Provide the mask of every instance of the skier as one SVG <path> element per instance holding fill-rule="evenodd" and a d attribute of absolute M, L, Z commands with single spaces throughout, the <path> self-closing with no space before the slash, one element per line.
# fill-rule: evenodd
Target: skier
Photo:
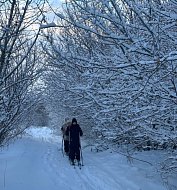
<path fill-rule="evenodd" d="M 72 165 L 74 165 L 74 163 L 75 157 L 77 160 L 78 164 L 80 164 L 80 150 L 81 146 L 80 141 L 80 136 L 84 135 L 83 134 L 82 130 L 77 122 L 76 118 L 74 118 L 73 117 L 71 126 L 67 128 L 66 132 L 66 135 L 70 136 L 69 137 L 69 158 Z"/>
<path fill-rule="evenodd" d="M 65 123 L 64 124 L 61 128 L 62 134 L 63 134 L 64 146 L 64 150 L 66 155 L 68 156 L 69 154 L 69 137 L 70 136 L 66 135 L 66 132 L 67 128 L 71 125 L 71 121 L 70 123 L 69 118 L 65 118 Z"/>

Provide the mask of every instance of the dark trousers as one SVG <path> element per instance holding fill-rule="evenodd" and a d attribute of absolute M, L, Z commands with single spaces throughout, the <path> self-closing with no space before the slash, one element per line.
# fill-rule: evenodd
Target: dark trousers
<path fill-rule="evenodd" d="M 80 161 L 80 150 L 79 146 L 70 146 L 69 157 L 71 161 L 74 161 L 74 159 L 77 159 L 77 161 Z"/>
<path fill-rule="evenodd" d="M 67 154 L 69 151 L 69 141 L 68 140 L 64 140 L 64 150 Z"/>

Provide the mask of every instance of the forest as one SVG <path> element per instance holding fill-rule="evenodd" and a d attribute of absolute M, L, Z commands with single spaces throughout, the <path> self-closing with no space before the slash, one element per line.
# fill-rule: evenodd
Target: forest
<path fill-rule="evenodd" d="M 177 67 L 177 0 L 70 0 L 66 0 L 57 7 L 53 7 L 48 0 L 1 0 L 0 5 L 0 146 L 4 146 L 30 126 L 33 116 L 35 119 L 35 110 L 40 107 L 42 114 L 48 114 L 50 126 L 55 120 L 60 125 L 66 116 L 76 116 L 84 128 L 87 138 L 93 143 L 98 143 L 98 150 L 106 149 L 110 146 L 117 148 L 121 147 L 126 149 L 126 154 L 130 155 L 135 151 L 162 150 L 169 151 L 168 157 L 164 160 L 162 170 L 166 174 L 177 173 Z M 50 14 L 54 15 L 51 21 Z"/>

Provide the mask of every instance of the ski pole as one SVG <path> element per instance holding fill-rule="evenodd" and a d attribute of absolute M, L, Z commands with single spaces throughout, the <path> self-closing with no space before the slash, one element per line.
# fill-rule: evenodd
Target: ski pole
<path fill-rule="evenodd" d="M 81 144 L 80 135 L 79 137 L 80 149 L 80 154 L 81 158 L 82 166 L 84 166 L 83 159 L 82 151 Z"/>
<path fill-rule="evenodd" d="M 64 158 L 64 150 L 63 150 L 64 138 L 62 136 L 62 152 Z"/>
<path fill-rule="evenodd" d="M 68 127 L 69 137 L 69 162 L 70 160 L 70 153 L 71 149 L 70 140 L 71 142 L 70 135 L 70 126 Z"/>
<path fill-rule="evenodd" d="M 82 150 L 80 146 L 80 150 L 81 158 L 82 166 L 84 166 L 83 159 Z"/>

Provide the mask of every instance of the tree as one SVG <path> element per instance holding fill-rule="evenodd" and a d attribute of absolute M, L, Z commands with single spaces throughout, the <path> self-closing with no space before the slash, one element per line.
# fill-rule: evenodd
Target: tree
<path fill-rule="evenodd" d="M 44 3 L 44 1 L 19 0 L 5 1 L 0 1 L 0 146 L 7 142 L 12 138 L 16 136 L 24 130 L 23 126 L 17 124 L 22 116 L 22 113 L 28 110 L 29 106 L 26 103 L 30 101 L 27 98 L 31 89 L 31 87 L 34 83 L 39 73 L 38 64 L 40 63 L 38 54 L 36 50 L 38 50 L 36 43 L 40 33 L 40 29 L 35 30 L 35 27 L 42 22 L 43 18 L 42 14 Z"/>
<path fill-rule="evenodd" d="M 45 37 L 50 46 L 46 49 L 49 59 L 50 65 L 54 65 L 57 69 L 54 73 L 55 76 L 62 76 L 58 80 L 54 80 L 52 86 L 49 81 L 48 85 L 54 87 L 59 87 L 61 93 L 58 97 L 60 104 L 68 107 L 72 113 L 77 111 L 78 116 L 85 119 L 89 118 L 93 121 L 90 125 L 95 133 L 96 130 L 99 137 L 109 139 L 116 144 L 120 144 L 135 145 L 131 150 L 168 149 L 176 149 L 177 140 L 176 133 L 177 109 L 176 105 L 177 103 L 177 65 L 176 54 L 177 56 L 176 16 L 176 9 L 177 5 L 176 1 L 149 1 L 135 0 L 137 1 L 119 0 L 84 0 L 82 1 L 72 0 L 65 3 L 63 12 L 55 14 L 58 16 L 58 29 L 48 32 Z M 176 157 L 176 155 L 171 158 L 167 159 L 167 165 L 171 164 L 172 168 L 176 171 L 172 163 Z"/>

